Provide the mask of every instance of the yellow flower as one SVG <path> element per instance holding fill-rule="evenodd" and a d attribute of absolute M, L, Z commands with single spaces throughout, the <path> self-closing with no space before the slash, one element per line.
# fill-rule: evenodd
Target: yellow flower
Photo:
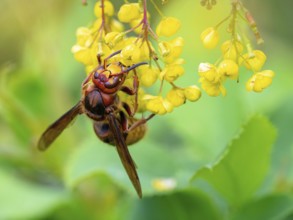
<path fill-rule="evenodd" d="M 124 31 L 124 27 L 122 23 L 117 20 L 112 18 L 110 23 L 110 27 L 112 31 L 118 32 L 122 32 Z"/>
<path fill-rule="evenodd" d="M 204 78 L 208 81 L 214 83 L 218 82 L 220 81 L 222 76 L 219 73 L 217 69 L 213 64 L 207 63 L 200 63 L 198 70 L 199 75 Z"/>
<path fill-rule="evenodd" d="M 120 54 L 120 55 L 123 60 L 121 60 L 122 63 L 127 66 L 135 64 L 141 61 L 141 51 L 139 47 L 134 43 L 132 43 L 123 48 Z"/>
<path fill-rule="evenodd" d="M 217 45 L 219 41 L 219 34 L 217 30 L 213 27 L 210 27 L 208 28 L 202 32 L 200 37 L 203 44 L 205 48 L 211 49 L 217 46 Z"/>
<path fill-rule="evenodd" d="M 173 35 L 177 32 L 181 25 L 180 21 L 176 18 L 172 17 L 164 17 L 159 23 L 156 29 L 156 32 L 158 36 L 162 36 L 169 37 Z"/>
<path fill-rule="evenodd" d="M 219 73 L 222 75 L 230 77 L 232 79 L 237 79 L 238 77 L 239 68 L 237 64 L 232 60 L 224 60 L 219 64 L 218 69 Z"/>
<path fill-rule="evenodd" d="M 172 82 L 176 80 L 179 77 L 184 74 L 184 69 L 181 65 L 175 64 L 170 64 L 165 67 L 160 74 L 160 78 L 161 80 L 164 79 L 168 81 L 168 82 Z"/>
<path fill-rule="evenodd" d="M 89 28 L 83 27 L 81 27 L 77 29 L 76 33 L 77 39 L 77 43 L 78 45 L 88 47 L 92 44 L 93 40 L 92 33 L 91 35 L 91 30 Z"/>
<path fill-rule="evenodd" d="M 122 22 L 128 23 L 135 19 L 138 19 L 140 16 L 140 8 L 138 3 L 128 3 L 121 6 L 118 12 L 118 19 Z"/>
<path fill-rule="evenodd" d="M 161 115 L 172 112 L 174 107 L 173 106 L 168 100 L 164 99 L 160 96 L 157 96 L 145 95 L 143 99 L 146 100 L 146 109 L 151 112 L 156 114 Z"/>
<path fill-rule="evenodd" d="M 199 81 L 200 81 L 203 89 L 209 96 L 214 96 L 212 97 L 219 96 L 221 93 L 224 97 L 226 94 L 226 90 L 220 82 L 216 83 L 212 83 L 204 78 L 202 76 Z"/>
<path fill-rule="evenodd" d="M 159 70 L 160 69 L 151 67 L 148 65 L 144 65 L 139 67 L 138 66 L 137 71 L 139 76 L 140 84 L 145 87 L 149 87 L 153 85 L 156 81 L 158 77 L 159 71 Z"/>
<path fill-rule="evenodd" d="M 172 63 L 179 57 L 182 52 L 182 50 L 184 42 L 182 37 L 178 37 L 173 40 L 169 42 L 163 41 L 158 44 L 159 48 L 159 51 L 162 56 L 165 63 Z"/>
<path fill-rule="evenodd" d="M 191 86 L 190 86 L 184 89 L 184 95 L 187 100 L 194 102 L 198 100 L 198 98 L 199 100 L 201 96 L 201 92 L 200 90 L 197 86 L 193 85 Z"/>
<path fill-rule="evenodd" d="M 229 40 L 227 41 L 226 41 L 222 44 L 221 48 L 224 58 L 224 59 L 228 59 L 232 60 L 236 62 L 240 56 L 243 50 L 243 45 L 240 43 L 242 42 Z"/>
<path fill-rule="evenodd" d="M 177 183 L 175 179 L 171 178 L 159 178 L 161 179 L 156 179 L 152 180 L 151 185 L 152 183 L 153 188 L 158 191 L 164 191 L 173 190 L 177 185 Z"/>
<path fill-rule="evenodd" d="M 243 61 L 246 68 L 250 70 L 257 71 L 261 70 L 266 60 L 266 56 L 262 51 L 258 50 L 255 50 L 251 52 L 253 53 L 248 53 L 243 55 Z"/>
<path fill-rule="evenodd" d="M 250 78 L 246 84 L 246 88 L 248 91 L 261 92 L 266 88 L 271 85 L 272 81 L 272 79 L 274 76 L 274 72 L 270 70 L 265 70 L 261 72 L 259 72 L 255 74 Z"/>
<path fill-rule="evenodd" d="M 85 65 L 92 65 L 93 63 L 92 57 L 91 54 L 91 50 L 87 47 L 83 47 L 79 45 L 74 45 L 71 50 L 74 55 L 74 58 L 78 61 L 84 64 Z"/>
<path fill-rule="evenodd" d="M 176 88 L 172 88 L 167 94 L 166 99 L 167 97 L 167 100 L 171 102 L 173 106 L 177 107 L 185 103 L 186 98 L 185 98 L 184 94 L 184 90 L 182 89 Z"/>
<path fill-rule="evenodd" d="M 113 48 L 115 47 L 117 43 L 121 42 L 123 40 L 124 34 L 119 32 L 109 32 L 104 38 L 105 43 L 108 47 L 112 49 Z"/>
<path fill-rule="evenodd" d="M 114 13 L 114 8 L 113 4 L 109 1 L 104 1 L 104 11 L 105 15 L 110 16 L 112 16 Z M 100 18 L 102 15 L 101 5 L 101 1 L 99 1 L 95 4 L 94 11 L 94 12 L 97 18 Z"/>

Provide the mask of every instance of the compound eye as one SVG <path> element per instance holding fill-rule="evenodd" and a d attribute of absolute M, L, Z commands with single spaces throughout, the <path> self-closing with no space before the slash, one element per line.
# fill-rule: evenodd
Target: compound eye
<path fill-rule="evenodd" d="M 99 77 L 99 73 L 96 71 L 94 74 L 94 79 L 97 79 Z"/>

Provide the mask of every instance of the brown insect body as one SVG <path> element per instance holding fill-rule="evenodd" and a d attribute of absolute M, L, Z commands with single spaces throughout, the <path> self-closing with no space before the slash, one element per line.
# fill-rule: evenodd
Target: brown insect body
<path fill-rule="evenodd" d="M 47 129 L 42 135 L 38 143 L 38 148 L 43 151 L 47 149 L 51 144 L 63 131 L 77 115 L 85 113 L 90 118 L 94 121 L 94 130 L 99 139 L 106 143 L 116 146 L 117 152 L 128 175 L 139 196 L 142 197 L 142 193 L 139 178 L 135 168 L 135 164 L 130 155 L 127 145 L 135 143 L 143 137 L 146 131 L 146 121 L 153 117 L 152 115 L 146 119 L 138 119 L 132 118 L 136 110 L 132 111 L 126 103 L 121 102 L 117 93 L 118 91 L 122 91 L 130 95 L 137 95 L 138 83 L 138 79 L 136 75 L 135 68 L 146 63 L 140 63 L 127 68 L 120 63 L 113 63 L 106 66 L 106 60 L 121 52 L 119 51 L 104 59 L 104 64 L 102 66 L 99 58 L 99 65 L 85 80 L 82 85 L 82 98 L 78 103 L 51 125 Z M 126 87 L 123 84 L 129 71 L 134 70 L 133 88 Z"/>
<path fill-rule="evenodd" d="M 94 130 L 98 138 L 102 141 L 108 144 L 115 146 L 115 141 L 113 135 L 113 134 L 110 129 L 109 124 L 106 120 L 102 121 L 95 121 L 94 124 Z M 146 124 L 141 124 L 143 125 L 138 126 L 129 132 L 124 134 L 125 141 L 128 146 L 136 143 L 143 138 L 147 130 L 147 128 Z M 130 126 L 139 120 L 135 118 L 129 118 L 128 120 Z"/>

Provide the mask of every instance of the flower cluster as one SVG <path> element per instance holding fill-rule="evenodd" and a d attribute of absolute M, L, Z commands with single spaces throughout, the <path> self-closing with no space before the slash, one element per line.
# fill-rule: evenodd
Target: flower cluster
<path fill-rule="evenodd" d="M 208 10 L 212 9 L 213 6 L 217 4 L 217 1 L 215 0 L 201 0 L 200 2 L 202 6 L 206 7 Z"/>
<path fill-rule="evenodd" d="M 240 28 L 241 26 L 240 21 L 245 20 L 245 25 L 249 25 L 255 36 L 258 44 L 262 43 L 263 41 L 257 28 L 255 21 L 249 12 L 243 5 L 240 0 L 232 0 L 232 9 L 230 14 L 218 24 L 214 27 L 210 27 L 203 31 L 201 35 L 201 40 L 205 48 L 212 49 L 218 45 L 219 41 L 219 35 L 218 28 L 227 21 L 230 21 L 229 25 L 227 29 L 232 38 L 222 43 L 221 48 L 222 56 L 215 64 L 207 63 L 200 63 L 198 70 L 202 87 L 210 96 L 226 95 L 226 91 L 223 84 L 228 79 L 239 81 L 240 78 L 239 73 L 239 67 L 243 66 L 248 70 L 252 71 L 253 75 L 249 79 L 246 84 L 246 88 L 248 91 L 261 92 L 271 84 L 274 76 L 274 72 L 270 70 L 262 70 L 266 60 L 266 56 L 263 51 L 253 49 L 250 42 Z"/>
<path fill-rule="evenodd" d="M 95 5 L 94 12 L 97 18 L 90 27 L 82 27 L 77 30 L 77 42 L 72 49 L 75 59 L 84 64 L 86 68 L 86 72 L 90 73 L 98 64 L 97 56 L 101 58 L 105 58 L 114 52 L 121 51 L 107 61 L 109 63 L 114 62 L 118 62 L 128 67 L 136 64 L 140 62 L 147 61 L 149 65 L 142 65 L 127 74 L 125 85 L 130 87 L 133 86 L 133 78 L 135 73 L 138 77 L 139 81 L 138 99 L 138 112 L 143 112 L 148 111 L 154 114 L 160 115 L 171 112 L 174 108 L 184 104 L 187 100 L 192 101 L 196 101 L 200 98 L 201 93 L 198 87 L 194 85 L 184 88 L 175 85 L 175 81 L 184 74 L 184 69 L 182 65 L 184 61 L 180 56 L 184 43 L 183 38 L 179 37 L 168 39 L 174 35 L 180 27 L 180 21 L 173 17 L 165 17 L 152 0 L 151 1 L 162 17 L 154 32 L 149 21 L 149 14 L 147 10 L 147 0 L 123 4 L 116 14 L 113 4 L 107 0 L 100 0 Z M 119 91 L 119 98 L 133 106 L 136 97 L 127 95 Z M 154 94 L 149 94 L 147 91 L 154 91 L 159 90 Z M 160 40 L 163 37 L 168 40 Z M 166 82 L 171 86 L 165 86 Z M 164 91 L 168 88 L 172 88 L 168 91 Z M 149 86 L 151 89 L 146 90 Z"/>

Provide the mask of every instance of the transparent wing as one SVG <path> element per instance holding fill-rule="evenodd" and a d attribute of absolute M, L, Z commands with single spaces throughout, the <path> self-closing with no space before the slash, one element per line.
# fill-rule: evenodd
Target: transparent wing
<path fill-rule="evenodd" d="M 64 114 L 56 121 L 48 127 L 44 133 L 42 135 L 37 145 L 39 150 L 43 151 L 47 149 L 51 144 L 63 131 L 73 120 L 77 115 L 83 113 L 81 107 L 82 105 L 80 101 L 77 104 Z"/>
<path fill-rule="evenodd" d="M 115 141 L 117 151 L 123 165 L 135 189 L 137 193 L 140 198 L 142 197 L 142 192 L 138 174 L 137 175 L 135 164 L 128 150 L 128 148 L 126 144 L 125 139 L 121 130 L 120 127 L 119 123 L 116 118 L 113 114 L 108 114 L 107 118 L 109 122 L 110 128 L 113 134 Z"/>

